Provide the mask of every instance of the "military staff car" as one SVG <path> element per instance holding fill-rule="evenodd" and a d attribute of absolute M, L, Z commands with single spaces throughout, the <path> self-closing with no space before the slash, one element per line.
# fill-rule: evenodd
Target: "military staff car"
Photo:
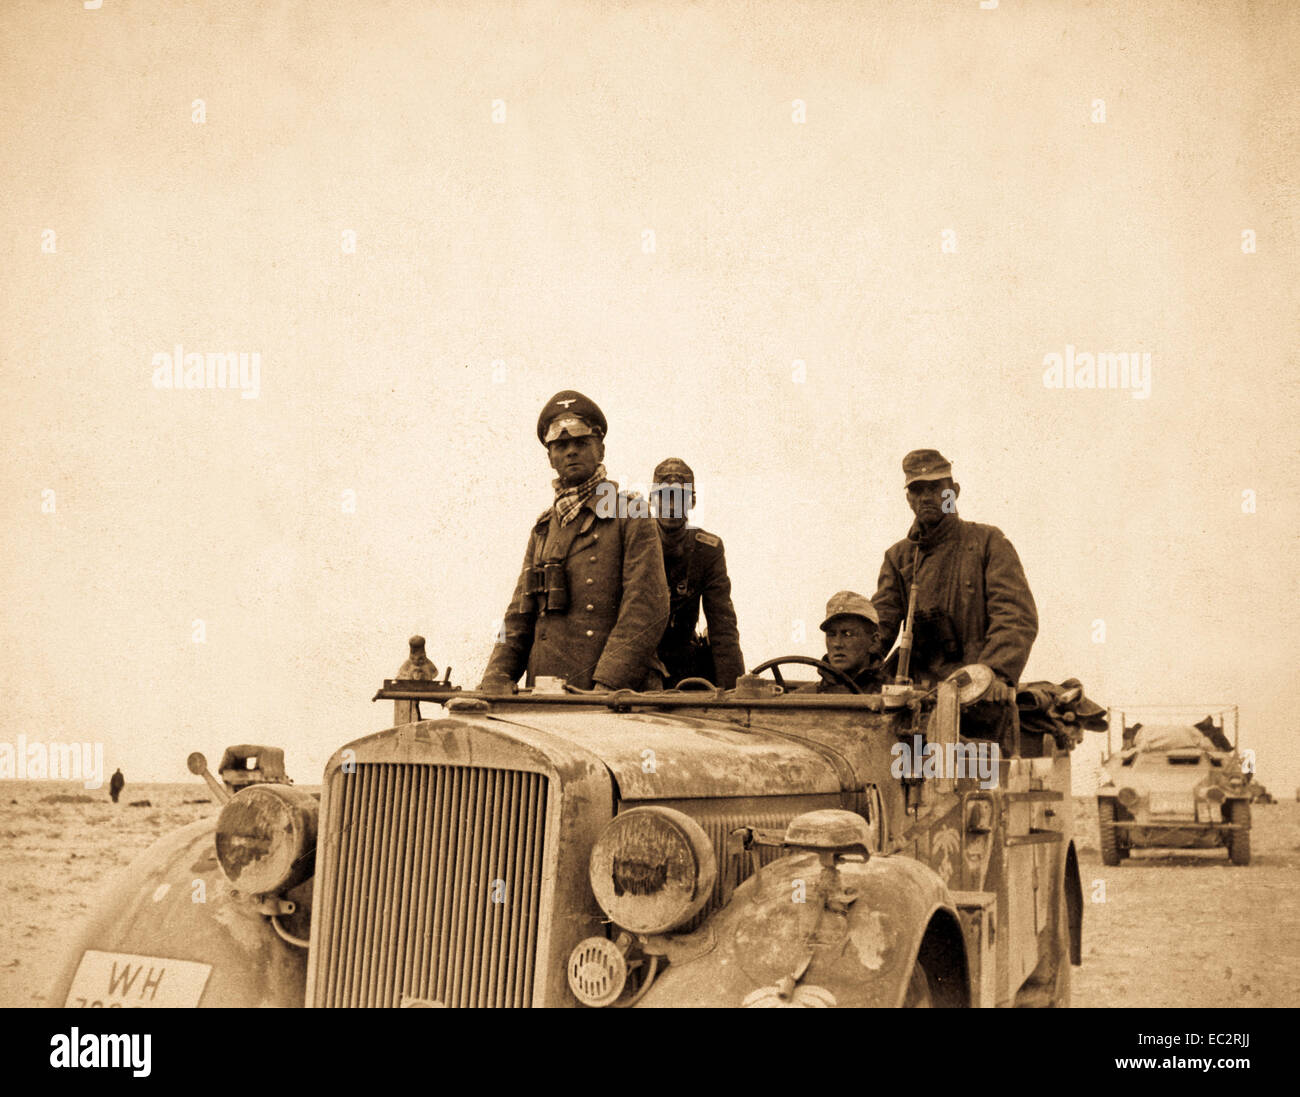
<path fill-rule="evenodd" d="M 1237 752 L 1237 706 L 1128 706 L 1109 710 L 1107 754 L 1097 795 L 1101 854 L 1104 865 L 1118 865 L 1135 849 L 1151 848 L 1196 849 L 1226 847 L 1232 865 L 1250 864 L 1250 779 Z M 1119 726 L 1122 750 L 1112 754 L 1109 727 Z M 1208 714 L 1194 724 L 1188 713 Z"/>
<path fill-rule="evenodd" d="M 389 679 L 375 697 L 394 703 L 393 727 L 342 745 L 324 768 L 321 799 L 289 785 L 257 783 L 228 797 L 217 818 L 198 821 L 157 842 L 118 881 L 67 960 L 53 1003 L 115 1006 L 518 1007 L 739 1006 L 762 1007 L 1067 1005 L 1072 964 L 1080 963 L 1082 898 L 1069 798 L 1071 733 L 1024 732 L 1015 707 L 980 700 L 988 684 L 973 667 L 932 688 L 877 694 L 799 692 L 781 673 L 793 663 L 844 678 L 820 660 L 791 655 L 762 664 L 726 692 L 697 679 L 663 692 L 579 692 L 554 679 L 507 694 L 463 690 L 444 680 Z"/>

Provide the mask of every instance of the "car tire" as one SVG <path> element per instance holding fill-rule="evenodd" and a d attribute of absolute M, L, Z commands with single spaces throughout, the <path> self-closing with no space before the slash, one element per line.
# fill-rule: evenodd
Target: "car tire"
<path fill-rule="evenodd" d="M 1103 864 L 1107 866 L 1116 866 L 1121 862 L 1115 823 L 1115 802 L 1109 799 L 1099 799 L 1098 804 L 1100 839 L 1100 851 Z"/>
<path fill-rule="evenodd" d="M 934 1003 L 930 985 L 929 977 L 922 962 L 918 959 L 913 969 L 903 1004 L 903 1008 L 932 1008 Z"/>
<path fill-rule="evenodd" d="M 1244 829 L 1235 829 L 1228 832 L 1228 850 L 1231 863 L 1240 866 L 1249 865 L 1251 857 L 1250 838 L 1251 811 L 1249 802 L 1244 800 L 1232 801 L 1228 821 L 1234 824 L 1244 825 Z"/>

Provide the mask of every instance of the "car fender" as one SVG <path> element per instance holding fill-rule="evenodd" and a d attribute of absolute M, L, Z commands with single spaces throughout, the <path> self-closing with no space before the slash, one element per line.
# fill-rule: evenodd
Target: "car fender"
<path fill-rule="evenodd" d="M 666 968 L 637 1004 L 649 1007 L 696 1006 L 797 1006 L 896 1007 L 903 1003 L 913 969 L 922 948 L 942 942 L 942 948 L 927 950 L 943 956 L 944 971 L 930 974 L 944 979 L 945 1001 L 968 1002 L 968 974 L 964 942 L 955 903 L 943 881 L 928 867 L 909 857 L 874 855 L 867 861 L 841 861 L 835 870 L 824 869 L 814 852 L 799 852 L 775 860 L 737 888 L 730 902 L 694 933 L 665 940 Z"/>
<path fill-rule="evenodd" d="M 258 913 L 247 898 L 238 898 L 217 863 L 214 838 L 216 817 L 197 821 L 159 839 L 117 876 L 102 895 L 91 920 L 68 955 L 49 998 L 50 1006 L 65 1006 L 76 973 L 87 949 L 157 961 L 184 960 L 210 967 L 197 1005 L 208 1007 L 303 1006 L 307 950 L 282 941 L 265 915 Z"/>

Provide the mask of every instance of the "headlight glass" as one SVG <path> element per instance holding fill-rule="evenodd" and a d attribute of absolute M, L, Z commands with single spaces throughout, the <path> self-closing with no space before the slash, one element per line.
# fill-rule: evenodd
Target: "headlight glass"
<path fill-rule="evenodd" d="M 599 906 L 617 926 L 637 934 L 660 934 L 687 922 L 703 907 L 714 887 L 717 875 L 716 860 L 711 841 L 697 822 L 678 810 L 652 806 L 631 809 L 616 816 L 607 826 L 593 848 L 589 868 L 591 885 Z"/>
<path fill-rule="evenodd" d="M 314 869 L 318 804 L 311 795 L 286 785 L 260 784 L 241 789 L 222 809 L 216 827 L 216 852 L 220 867 L 233 886 L 242 892 L 255 895 L 270 894 L 296 885 L 309 877 Z"/>

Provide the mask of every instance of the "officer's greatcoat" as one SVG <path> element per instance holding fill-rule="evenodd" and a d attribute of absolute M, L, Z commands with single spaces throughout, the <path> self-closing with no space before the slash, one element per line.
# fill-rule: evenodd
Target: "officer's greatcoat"
<path fill-rule="evenodd" d="M 719 537 L 694 527 L 685 527 L 680 552 L 665 554 L 665 560 L 671 605 L 669 623 L 659 647 L 659 655 L 667 667 L 670 684 L 697 671 L 690 665 L 692 641 L 699 619 L 702 602 L 716 677 L 715 684 L 725 689 L 734 689 L 736 678 L 745 672 L 723 543 Z"/>
<path fill-rule="evenodd" d="M 617 484 L 605 480 L 573 520 L 579 527 L 564 560 L 568 599 L 567 611 L 558 614 L 544 611 L 545 595 L 528 597 L 525 589 L 530 568 L 541 563 L 547 538 L 560 530 L 553 506 L 541 515 L 530 534 L 521 573 L 483 680 L 484 686 L 516 681 L 526 669 L 529 686 L 540 676 L 560 677 L 581 688 L 591 688 L 595 679 L 615 688 L 641 688 L 668 619 L 669 599 L 657 523 L 650 516 L 626 516 L 645 509 L 645 503 L 617 490 Z"/>
<path fill-rule="evenodd" d="M 954 513 L 947 515 L 924 537 L 919 523 L 914 523 L 907 538 L 887 549 L 873 601 L 878 613 L 881 651 L 889 651 L 905 619 L 911 587 L 914 553 L 919 549 L 917 615 L 943 611 L 952 624 L 959 650 L 947 661 L 952 665 L 984 663 L 1011 684 L 1017 683 L 1026 664 L 1038 627 L 1035 604 L 1016 550 L 1000 530 L 992 526 L 963 521 Z M 930 669 L 914 664 L 916 670 Z"/>

